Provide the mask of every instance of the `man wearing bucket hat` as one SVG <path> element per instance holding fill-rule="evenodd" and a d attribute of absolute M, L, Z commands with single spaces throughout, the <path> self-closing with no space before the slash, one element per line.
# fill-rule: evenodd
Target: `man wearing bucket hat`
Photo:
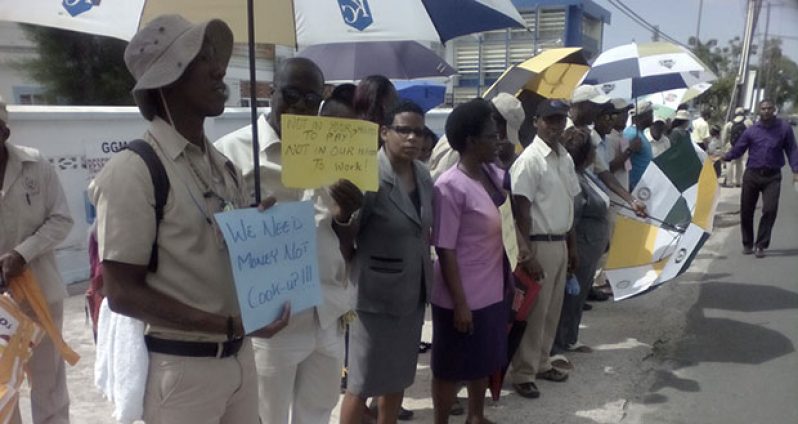
<path fill-rule="evenodd" d="M 142 139 L 156 154 L 170 183 L 166 204 L 159 220 L 155 215 L 155 187 L 144 157 L 126 149 L 113 157 L 90 185 L 90 194 L 97 209 L 97 232 L 106 292 L 111 310 L 148 323 L 145 340 L 149 354 L 148 374 L 143 403 L 143 419 L 148 423 L 258 423 L 257 388 L 254 358 L 250 339 L 244 335 L 227 249 L 213 218 L 214 213 L 248 205 L 240 172 L 208 142 L 203 130 L 204 118 L 222 114 L 227 92 L 223 79 L 232 50 L 233 36 L 228 26 L 218 19 L 194 25 L 176 14 L 157 17 L 134 35 L 125 52 L 125 63 L 137 82 L 132 92 L 142 114 L 150 123 Z M 288 307 L 277 321 L 252 334 L 268 338 L 288 324 Z M 274 200 L 266 199 L 262 208 Z"/>
<path fill-rule="evenodd" d="M 11 133 L 8 127 L 8 114 L 5 103 L 0 98 L 0 190 L 0 283 L 0 291 L 5 291 L 11 278 L 18 276 L 26 267 L 31 270 L 44 294 L 55 326 L 60 332 L 63 319 L 63 299 L 68 295 L 57 268 L 54 248 L 66 238 L 73 224 L 63 189 L 53 166 L 34 149 L 7 143 Z M 69 423 L 69 400 L 64 362 L 50 337 L 46 336 L 35 348 L 27 366 L 30 377 L 32 418 L 34 424 L 58 424 Z M 21 422 L 18 406 L 11 422 Z M 30 311 L 28 304 L 22 304 L 23 310 Z"/>

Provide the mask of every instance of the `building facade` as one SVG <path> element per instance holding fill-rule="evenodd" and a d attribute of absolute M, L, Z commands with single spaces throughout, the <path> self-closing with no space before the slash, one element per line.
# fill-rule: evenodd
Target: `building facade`
<path fill-rule="evenodd" d="M 505 69 L 514 64 L 520 63 L 545 49 L 557 47 L 583 47 L 588 60 L 595 58 L 602 50 L 602 45 L 604 25 L 610 23 L 611 13 L 590 0 L 513 0 L 513 4 L 517 7 L 526 24 L 525 28 L 486 32 L 457 38 L 448 43 L 445 56 L 448 62 L 458 70 L 458 75 L 453 77 L 447 103 L 456 104 L 477 96 L 496 81 Z"/>

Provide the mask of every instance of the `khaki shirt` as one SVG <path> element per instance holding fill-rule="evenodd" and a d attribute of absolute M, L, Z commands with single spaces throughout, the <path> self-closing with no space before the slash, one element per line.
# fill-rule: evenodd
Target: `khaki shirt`
<path fill-rule="evenodd" d="M 336 323 L 339 317 L 351 309 L 352 297 L 346 276 L 346 264 L 339 248 L 339 241 L 332 227 L 333 216 L 331 211 L 334 201 L 326 189 L 307 190 L 288 188 L 282 184 L 281 145 L 280 138 L 268 122 L 263 114 L 257 121 L 259 137 L 261 193 L 263 197 L 274 196 L 278 202 L 287 202 L 308 200 L 314 202 L 317 231 L 317 248 L 323 300 L 322 304 L 315 309 L 322 329 Z M 254 194 L 254 169 L 252 155 L 252 137 L 251 126 L 246 126 L 215 141 L 216 147 L 242 169 L 248 190 Z"/>
<path fill-rule="evenodd" d="M 224 210 L 223 201 L 234 207 L 247 206 L 241 175 L 235 169 L 235 176 L 225 164 L 228 160 L 206 141 L 205 152 L 181 136 L 175 129 L 159 118 L 155 118 L 142 139 L 152 145 L 162 162 L 170 182 L 170 189 L 158 233 L 157 244 L 159 261 L 157 273 L 147 273 L 146 282 L 151 288 L 188 305 L 210 313 L 228 316 L 240 314 L 228 253 L 221 234 L 213 219 L 213 214 Z M 97 209 L 97 234 L 100 258 L 135 265 L 146 266 L 149 262 L 152 246 L 155 239 L 154 188 L 148 169 L 141 157 L 130 151 L 122 151 L 115 155 L 105 166 L 90 186 L 90 195 Z M 212 341 L 226 340 L 226 335 L 183 331 L 151 325 L 147 330 L 149 334 L 169 339 Z M 207 191 L 212 191 L 217 195 L 205 196 Z"/>
<path fill-rule="evenodd" d="M 0 193 L 0 256 L 14 250 L 23 257 L 36 278 L 47 302 L 52 303 L 63 300 L 67 295 L 65 286 L 57 267 L 54 251 L 55 247 L 65 239 L 71 230 L 73 223 L 63 188 L 53 167 L 34 149 L 5 143 L 8 157 L 3 184 Z"/>
<path fill-rule="evenodd" d="M 536 136 L 534 140 L 521 154 L 510 169 L 512 194 L 526 197 L 530 202 L 530 214 L 532 222 L 529 235 L 543 235 L 547 234 L 558 235 L 565 234 L 572 228 L 574 217 L 574 197 L 581 192 L 579 182 L 572 159 L 563 146 L 557 145 L 559 155 L 553 151 L 543 140 Z"/>

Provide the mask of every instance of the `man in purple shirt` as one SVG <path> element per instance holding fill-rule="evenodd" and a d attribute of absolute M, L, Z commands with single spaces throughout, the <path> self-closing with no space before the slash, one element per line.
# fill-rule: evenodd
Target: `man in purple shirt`
<path fill-rule="evenodd" d="M 784 154 L 786 154 L 793 172 L 793 180 L 798 183 L 798 148 L 793 130 L 789 124 L 775 116 L 775 106 L 772 100 L 762 100 L 759 109 L 760 121 L 746 129 L 732 149 L 721 160 L 730 161 L 739 158 L 748 150 L 747 167 L 743 176 L 741 199 L 741 226 L 744 254 L 755 253 L 756 257 L 762 258 L 770 243 L 771 233 L 777 215 L 781 180 L 781 169 L 785 163 Z M 754 211 L 761 191 L 763 200 L 763 208 L 756 241 L 753 237 L 753 223 Z"/>

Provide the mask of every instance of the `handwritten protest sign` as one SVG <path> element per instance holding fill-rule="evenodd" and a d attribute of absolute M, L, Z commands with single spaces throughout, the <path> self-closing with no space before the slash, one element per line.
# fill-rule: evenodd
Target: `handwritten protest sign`
<path fill-rule="evenodd" d="M 295 188 L 317 188 L 331 184 L 343 178 L 351 181 L 364 191 L 378 191 L 378 173 L 377 152 L 378 126 L 370 122 L 358 120 L 325 117 L 290 115 L 283 115 L 281 119 L 282 135 L 282 181 L 285 186 Z"/>
<path fill-rule="evenodd" d="M 515 223 L 512 213 L 512 209 L 510 200 L 508 195 L 508 199 L 499 207 L 502 225 L 502 237 L 504 248 L 510 264 L 511 269 L 515 270 L 518 260 L 519 253 Z"/>
<path fill-rule="evenodd" d="M 293 314 L 321 303 L 320 283 L 318 269 L 314 208 L 312 202 L 290 202 L 276 205 L 262 213 L 253 208 L 235 210 L 216 214 L 216 220 L 224 236 L 228 249 L 245 331 L 249 332 L 259 329 L 275 320 L 280 314 L 285 303 L 290 301 Z"/>

